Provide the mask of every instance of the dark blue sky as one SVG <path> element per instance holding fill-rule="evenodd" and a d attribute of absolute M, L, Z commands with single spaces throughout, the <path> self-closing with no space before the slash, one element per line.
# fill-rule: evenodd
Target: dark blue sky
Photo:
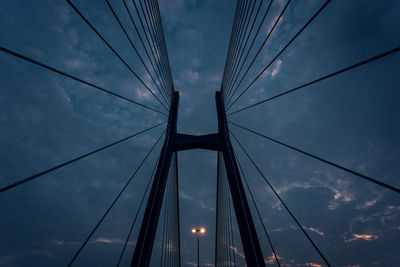
<path fill-rule="evenodd" d="M 400 129 L 399 84 L 400 54 L 396 53 L 286 96 L 230 116 L 230 120 L 400 188 L 400 146 L 398 140 Z M 164 121 L 164 116 L 106 94 L 1 52 L 0 57 L 0 187 Z M 334 266 L 400 266 L 400 195 L 231 126 L 232 130 L 254 158 L 265 174 Z M 119 190 L 163 131 L 163 126 L 0 195 L 0 266 L 65 266 Z M 385 51 L 400 46 L 400 5 L 399 1 L 333 1 L 291 45 L 233 107 L 233 111 Z M 120 61 L 109 50 L 64 0 L 20 1 L 2 0 L 0 4 L 0 45 L 35 59 L 158 109 L 162 108 Z M 178 130 L 185 133 L 202 134 L 218 131 L 214 95 L 220 89 L 236 1 L 190 0 L 159 0 L 175 88 L 180 94 Z M 195 259 L 195 239 L 190 230 L 193 226 L 205 226 L 207 230 L 201 241 L 201 266 L 213 266 L 217 156 L 215 152 L 195 150 L 179 153 L 179 162 L 182 266 L 193 266 Z M 237 145 L 232 141 L 253 191 L 283 266 L 320 266 L 321 260 Z M 115 266 L 130 224 L 161 147 L 160 143 L 94 236 L 76 262 L 76 266 Z M 292 1 L 243 83 L 247 85 L 320 7 L 325 1 Z M 86 1 L 74 0 L 75 4 L 140 75 L 151 85 L 151 81 L 104 1 Z M 255 44 L 257 49 L 287 1 L 275 0 Z M 111 3 L 139 49 L 143 52 L 121 1 L 112 0 Z M 274 266 L 270 250 L 259 221 L 255 220 L 267 266 Z M 124 258 L 125 266 L 130 261 L 140 224 L 138 222 Z M 237 252 L 238 266 L 243 266 L 237 229 L 234 224 Z M 160 234 L 154 247 L 156 255 L 160 247 Z M 152 264 L 158 266 L 157 258 Z"/>

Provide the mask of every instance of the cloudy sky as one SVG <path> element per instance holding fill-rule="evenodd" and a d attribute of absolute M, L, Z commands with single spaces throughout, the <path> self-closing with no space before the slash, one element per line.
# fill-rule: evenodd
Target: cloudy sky
<path fill-rule="evenodd" d="M 230 116 L 229 120 L 395 186 L 399 188 L 400 130 L 399 84 L 400 54 L 397 53 L 272 101 Z M 0 183 L 1 187 L 164 121 L 163 115 L 109 95 L 0 51 Z M 250 154 L 333 266 L 400 266 L 400 195 L 290 150 L 231 125 L 231 130 Z M 0 266 L 65 266 L 136 168 L 163 132 L 163 125 L 148 132 L 11 190 L 0 194 Z M 399 46 L 400 4 L 397 0 L 375 1 L 332 1 L 308 27 L 229 110 L 234 111 L 340 69 Z M 163 107 L 155 99 L 64 0 L 20 1 L 2 0 L 0 4 L 0 45 L 161 111 Z M 175 89 L 180 92 L 178 130 L 183 133 L 202 134 L 218 131 L 214 95 L 220 89 L 236 4 L 233 0 L 159 0 L 160 7 Z M 195 261 L 195 239 L 190 230 L 193 226 L 204 226 L 208 230 L 201 240 L 201 266 L 213 266 L 214 258 L 217 156 L 215 152 L 195 150 L 178 153 L 179 166 L 182 266 L 193 266 Z M 163 141 L 162 136 L 150 156 L 75 262 L 75 266 L 115 266 Z M 236 142 L 232 141 L 283 266 L 324 266 L 322 261 L 293 222 Z M 323 4 L 322 0 L 300 0 L 291 2 L 238 90 L 238 95 Z M 148 85 L 154 86 L 104 1 L 94 0 L 72 1 Z M 286 0 L 274 0 L 254 45 L 258 49 L 286 3 Z M 112 5 L 142 55 L 143 50 L 121 0 L 110 0 Z M 259 221 L 254 219 L 267 266 L 276 265 Z M 121 266 L 129 266 L 140 224 L 136 223 Z M 238 232 L 234 224 L 237 266 L 244 266 Z M 157 234 L 152 265 L 159 266 L 160 235 Z M 264 0 L 255 28 L 259 24 L 269 2 Z M 248 61 L 256 54 L 253 48 Z M 134 12 L 132 3 L 128 1 L 129 8 Z"/>

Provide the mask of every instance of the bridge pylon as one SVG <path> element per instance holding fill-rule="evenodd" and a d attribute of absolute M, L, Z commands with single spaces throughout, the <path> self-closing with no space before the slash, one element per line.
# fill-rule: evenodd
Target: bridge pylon
<path fill-rule="evenodd" d="M 174 259 L 174 264 L 180 267 L 179 212 L 178 190 L 177 178 L 178 174 L 176 153 L 183 150 L 196 149 L 202 149 L 218 151 L 218 169 L 217 212 L 216 253 L 215 258 L 216 266 L 220 265 L 219 261 L 221 239 L 220 226 L 229 222 L 223 217 L 218 215 L 218 208 L 224 200 L 219 196 L 222 184 L 229 186 L 229 190 L 236 217 L 247 266 L 265 266 L 264 259 L 243 185 L 232 145 L 230 139 L 223 98 L 220 92 L 216 92 L 215 98 L 216 102 L 218 121 L 218 133 L 197 136 L 177 133 L 177 118 L 179 102 L 179 92 L 174 92 L 170 110 L 167 128 L 165 134 L 164 144 L 160 154 L 158 164 L 151 189 L 145 212 L 143 218 L 136 246 L 131 263 L 131 267 L 146 267 L 150 265 L 151 256 L 153 248 L 168 179 L 173 179 L 175 174 L 175 183 L 172 183 L 175 188 L 174 192 L 173 201 L 169 202 L 169 205 L 174 205 L 175 214 L 178 230 L 178 234 L 173 235 L 174 241 L 178 251 L 174 254 L 177 259 Z M 222 183 L 222 179 L 226 179 L 227 183 Z M 171 166 L 174 170 L 171 176 Z"/>

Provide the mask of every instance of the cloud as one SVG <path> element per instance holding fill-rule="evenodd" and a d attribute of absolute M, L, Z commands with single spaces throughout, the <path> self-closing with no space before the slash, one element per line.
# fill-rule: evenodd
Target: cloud
<path fill-rule="evenodd" d="M 273 65 L 273 67 L 271 71 L 271 75 L 272 77 L 276 76 L 279 72 L 281 68 L 282 64 L 282 61 L 281 60 L 277 60 Z"/>
<path fill-rule="evenodd" d="M 214 212 L 216 210 L 214 206 L 210 206 L 206 204 L 203 200 L 198 200 L 202 198 L 195 198 L 195 196 L 190 195 L 185 192 L 186 191 L 180 190 L 179 195 L 179 197 L 183 199 L 194 203 L 200 207 L 200 208 L 207 209 Z"/>
<path fill-rule="evenodd" d="M 138 99 L 143 100 L 149 100 L 152 96 L 152 94 L 147 90 L 136 90 L 135 92 Z"/>
<path fill-rule="evenodd" d="M 309 262 L 311 263 L 307 263 L 303 264 L 306 266 L 317 267 L 321 267 L 324 265 L 313 263 Z"/>
<path fill-rule="evenodd" d="M 375 206 L 382 197 L 382 196 L 380 193 L 377 197 L 371 200 L 365 200 L 363 204 L 358 204 L 356 207 L 356 209 L 364 209 Z"/>
<path fill-rule="evenodd" d="M 304 227 L 304 228 L 313 232 L 321 236 L 325 236 L 325 233 L 315 228 L 311 227 Z"/>
<path fill-rule="evenodd" d="M 218 74 L 212 74 L 207 77 L 207 81 L 214 84 L 214 83 L 219 85 L 220 84 L 222 79 L 220 75 Z"/>
<path fill-rule="evenodd" d="M 53 239 L 55 240 L 51 240 L 50 243 L 53 246 L 57 246 L 72 245 L 76 245 L 81 243 L 74 241 L 67 242 L 63 240 Z"/>
<path fill-rule="evenodd" d="M 347 242 L 352 242 L 358 240 L 371 241 L 375 240 L 379 238 L 377 235 L 367 234 L 352 234 L 353 238 L 351 238 L 344 241 Z"/>
<path fill-rule="evenodd" d="M 212 267 L 216 265 L 212 263 L 211 263 L 201 263 L 201 267 L 202 266 Z M 192 266 L 197 267 L 197 262 L 193 262 L 189 261 L 187 262 L 186 263 L 186 264 Z"/>
<path fill-rule="evenodd" d="M 185 81 L 185 83 L 192 85 L 196 84 L 199 78 L 199 72 L 192 70 L 185 70 L 181 72 L 179 76 L 181 81 Z"/>
<path fill-rule="evenodd" d="M 194 197 L 186 193 L 185 191 L 181 190 L 179 192 L 179 197 L 185 200 L 192 201 L 194 200 Z"/>
<path fill-rule="evenodd" d="M 279 59 L 273 63 L 270 68 L 269 68 L 261 74 L 261 78 L 265 78 L 269 76 L 269 77 L 273 78 L 280 72 L 282 65 L 283 62 Z"/>
<path fill-rule="evenodd" d="M 96 243 L 111 244 L 125 244 L 125 240 L 120 239 L 116 238 L 109 238 L 103 237 L 99 237 L 90 242 L 92 243 Z M 132 242 L 128 242 L 129 245 L 134 243 Z"/>
<path fill-rule="evenodd" d="M 240 257 L 244 259 L 245 259 L 245 257 L 244 253 L 243 253 L 236 247 L 231 246 L 230 248 L 233 249 L 234 253 Z"/>
<path fill-rule="evenodd" d="M 353 195 L 348 188 L 349 186 L 349 182 L 341 179 L 339 179 L 335 182 L 335 186 L 329 185 L 325 185 L 334 193 L 333 198 L 334 198 L 330 203 L 329 202 L 328 209 L 333 210 L 337 208 L 340 203 L 339 201 L 348 202 L 349 202 L 353 201 L 354 197 Z"/>
<path fill-rule="evenodd" d="M 276 263 L 275 255 L 273 253 L 266 259 L 264 259 L 265 264 L 276 264 L 275 261 Z M 280 260 L 284 258 L 280 256 L 278 254 L 277 256 L 278 260 Z"/>
<path fill-rule="evenodd" d="M 365 203 L 365 207 L 369 207 L 375 205 L 377 201 L 378 200 L 374 200 L 370 201 L 366 201 Z"/>

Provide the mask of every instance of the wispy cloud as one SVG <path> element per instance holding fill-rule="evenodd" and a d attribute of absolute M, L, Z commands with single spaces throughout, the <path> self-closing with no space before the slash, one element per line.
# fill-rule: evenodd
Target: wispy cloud
<path fill-rule="evenodd" d="M 264 259 L 265 264 L 276 264 L 276 260 L 274 255 L 273 253 L 266 259 Z M 278 260 L 280 261 L 280 260 L 284 258 L 278 255 L 277 256 Z"/>
<path fill-rule="evenodd" d="M 272 77 L 276 76 L 279 72 L 281 68 L 282 64 L 282 61 L 281 60 L 277 60 L 274 64 L 272 69 L 271 71 L 271 75 Z"/>
<path fill-rule="evenodd" d="M 90 242 L 92 243 L 96 243 L 111 244 L 125 244 L 125 240 L 120 239 L 116 238 L 99 237 Z M 132 241 L 128 242 L 128 245 L 134 244 L 134 242 L 130 242 Z"/>
<path fill-rule="evenodd" d="M 318 267 L 322 267 L 323 265 L 315 263 L 309 262 L 308 262 L 304 264 L 305 266 Z"/>
<path fill-rule="evenodd" d="M 352 242 L 358 240 L 371 241 L 375 240 L 379 238 L 377 235 L 369 234 L 352 234 L 352 238 L 345 240 L 345 242 Z"/>
<path fill-rule="evenodd" d="M 55 239 L 53 240 L 51 240 L 50 243 L 52 246 L 60 246 L 71 245 L 75 245 L 80 244 L 79 242 L 75 241 L 67 241 Z"/>
<path fill-rule="evenodd" d="M 315 228 L 311 227 L 304 227 L 304 228 L 313 232 L 321 236 L 325 236 L 325 233 Z"/>
<path fill-rule="evenodd" d="M 243 253 L 236 247 L 231 246 L 230 248 L 234 251 L 235 254 L 244 259 L 245 259 L 245 257 L 244 253 Z"/>

